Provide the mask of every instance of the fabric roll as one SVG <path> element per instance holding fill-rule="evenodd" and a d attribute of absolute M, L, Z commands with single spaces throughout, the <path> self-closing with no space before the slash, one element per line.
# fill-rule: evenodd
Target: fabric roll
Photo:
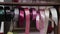
<path fill-rule="evenodd" d="M 14 21 L 18 21 L 19 14 L 19 10 L 20 9 L 16 8 L 14 10 Z"/>
<path fill-rule="evenodd" d="M 40 22 L 41 20 L 40 24 L 40 28 L 39 31 L 40 29 L 40 34 L 46 34 L 45 31 L 45 9 L 40 9 Z"/>
<path fill-rule="evenodd" d="M 40 17 L 38 13 L 37 12 L 36 21 L 36 26 L 37 30 L 41 30 L 39 29 L 40 27 L 39 28 L 40 24 Z"/>
<path fill-rule="evenodd" d="M 8 34 L 7 33 L 9 30 L 10 26 L 11 22 L 10 24 L 11 18 L 11 12 L 9 7 L 4 7 L 5 14 L 5 18 L 4 29 L 4 34 Z"/>
<path fill-rule="evenodd" d="M 37 12 L 35 8 L 31 8 L 29 9 L 30 11 L 30 24 L 31 22 L 30 26 L 33 27 L 37 27 L 35 26 L 36 24 L 36 14 Z"/>
<path fill-rule="evenodd" d="M 58 19 L 57 10 L 54 8 L 50 8 L 51 14 L 52 14 L 52 18 L 56 25 L 57 27 L 58 23 Z"/>
<path fill-rule="evenodd" d="M 23 9 L 25 10 L 25 11 L 26 23 L 25 34 L 29 34 L 30 24 L 30 13 L 28 8 Z"/>
<path fill-rule="evenodd" d="M 20 27 L 24 27 L 24 9 L 22 7 L 19 11 L 19 25 Z"/>
<path fill-rule="evenodd" d="M 4 7 L 5 15 L 5 20 L 7 21 L 11 21 L 11 12 L 9 7 Z"/>
<path fill-rule="evenodd" d="M 45 17 L 46 21 L 45 19 L 44 30 L 45 28 L 44 32 L 45 30 L 45 34 L 47 34 L 48 29 L 49 17 L 49 9 L 50 8 L 46 7 L 45 12 Z"/>

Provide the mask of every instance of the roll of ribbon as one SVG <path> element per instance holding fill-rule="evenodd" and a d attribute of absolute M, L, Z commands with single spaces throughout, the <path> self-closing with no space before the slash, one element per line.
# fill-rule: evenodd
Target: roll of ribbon
<path fill-rule="evenodd" d="M 41 30 L 39 29 L 40 21 L 40 17 L 39 13 L 37 13 L 36 20 L 36 26 L 37 30 Z"/>
<path fill-rule="evenodd" d="M 5 18 L 4 14 L 5 16 L 5 13 L 2 6 L 0 6 L 0 34 L 4 34 L 4 19 L 5 21 L 4 17 Z"/>
<path fill-rule="evenodd" d="M 56 25 L 57 27 L 58 23 L 58 19 L 57 10 L 54 8 L 50 8 L 51 14 L 52 14 L 52 18 Z"/>
<path fill-rule="evenodd" d="M 45 22 L 44 27 L 45 34 L 47 34 L 48 27 L 49 17 L 49 9 L 50 8 L 46 7 L 45 12 L 45 20 L 46 18 Z"/>
<path fill-rule="evenodd" d="M 26 25 L 25 34 L 29 34 L 30 24 L 30 13 L 28 8 L 25 8 L 25 13 L 26 21 Z"/>
<path fill-rule="evenodd" d="M 36 9 L 33 8 L 32 11 L 33 17 L 32 15 L 33 19 L 32 20 L 36 19 L 36 15 L 37 13 Z"/>
<path fill-rule="evenodd" d="M 6 21 L 11 21 L 11 12 L 9 7 L 4 7 L 5 13 L 5 15 Z"/>
<path fill-rule="evenodd" d="M 0 34 L 4 34 L 4 21 L 1 21 L 1 23 Z"/>
<path fill-rule="evenodd" d="M 18 21 L 19 14 L 19 10 L 20 9 L 16 8 L 14 10 L 15 15 L 14 16 L 14 21 Z"/>
<path fill-rule="evenodd" d="M 19 26 L 22 27 L 24 26 L 24 9 L 22 7 L 20 11 L 19 14 L 20 12 L 19 21 Z"/>
<path fill-rule="evenodd" d="M 45 26 L 45 9 L 40 9 L 40 22 L 41 20 L 40 25 L 40 34 L 46 34 L 44 30 Z"/>
<path fill-rule="evenodd" d="M 0 21 L 4 21 L 5 15 L 4 17 L 5 13 L 2 6 L 0 8 Z"/>
<path fill-rule="evenodd" d="M 36 12 L 37 12 L 35 8 L 33 7 L 34 8 L 30 8 L 30 23 L 31 27 L 35 27 L 35 26 L 36 22 L 35 24 L 36 20 Z"/>

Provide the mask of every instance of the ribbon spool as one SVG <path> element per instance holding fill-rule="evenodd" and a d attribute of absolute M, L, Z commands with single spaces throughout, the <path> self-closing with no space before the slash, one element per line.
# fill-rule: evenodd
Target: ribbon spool
<path fill-rule="evenodd" d="M 11 21 L 11 12 L 9 7 L 4 7 L 5 12 L 5 16 L 6 20 L 5 18 L 6 21 Z"/>
<path fill-rule="evenodd" d="M 52 24 L 52 27 L 54 25 L 55 27 L 53 27 L 54 28 L 54 31 L 55 33 L 54 34 L 57 34 L 57 31 L 56 31 L 57 30 L 57 27 L 56 26 L 58 26 L 58 15 L 57 15 L 57 10 L 55 8 L 50 8 L 50 11 L 52 15 L 52 19 L 54 21 L 54 24 Z M 55 25 L 54 24 L 55 24 Z"/>
<path fill-rule="evenodd" d="M 25 14 L 26 20 L 26 25 L 25 34 L 29 34 L 30 24 L 30 13 L 28 8 L 23 9 L 25 10 Z"/>
<path fill-rule="evenodd" d="M 46 18 L 44 26 L 45 30 L 44 29 L 45 33 L 46 34 L 47 34 L 48 25 L 49 19 L 49 7 L 46 7 L 45 12 L 45 20 Z"/>
<path fill-rule="evenodd" d="M 9 30 L 11 22 L 10 23 L 11 19 L 11 12 L 9 7 L 4 7 L 5 15 L 5 21 L 4 25 L 5 23 L 4 28 L 5 26 L 4 30 L 4 34 L 8 34 L 7 33 Z"/>
<path fill-rule="evenodd" d="M 4 21 L 5 15 L 5 13 L 2 6 L 0 6 L 0 21 Z"/>
<path fill-rule="evenodd" d="M 37 9 L 33 8 L 28 9 L 30 10 L 30 17 L 31 27 L 35 27 L 34 24 L 35 26 L 36 18 L 36 10 Z"/>
<path fill-rule="evenodd" d="M 19 18 L 19 25 L 20 27 L 24 27 L 24 9 L 22 8 L 20 8 L 19 15 L 20 13 Z"/>
<path fill-rule="evenodd" d="M 44 27 L 45 21 L 45 9 L 40 9 L 40 21 L 41 19 L 40 26 L 40 34 L 45 34 L 44 28 L 46 27 Z"/>
<path fill-rule="evenodd" d="M 2 6 L 0 6 L 0 34 L 4 34 L 4 19 L 5 21 L 4 17 L 5 18 L 4 14 L 5 16 L 5 13 Z"/>
<path fill-rule="evenodd" d="M 40 23 L 39 28 L 40 34 L 46 34 L 44 30 L 45 26 L 44 23 L 45 25 L 45 8 L 47 7 L 42 6 L 44 7 L 39 7 L 40 18 L 40 22 L 39 25 Z"/>
<path fill-rule="evenodd" d="M 57 26 L 58 25 L 58 21 L 57 10 L 54 8 L 50 8 L 51 14 L 52 14 L 52 18 L 56 25 Z"/>
<path fill-rule="evenodd" d="M 19 10 L 20 9 L 16 8 L 14 10 L 14 19 L 13 17 L 14 23 L 14 27 L 18 26 L 17 25 L 17 23 L 16 23 L 19 19 Z"/>
<path fill-rule="evenodd" d="M 20 9 L 16 8 L 14 10 L 14 21 L 18 21 L 19 14 L 19 10 Z"/>
<path fill-rule="evenodd" d="M 37 13 L 36 20 L 36 27 L 38 31 L 39 29 L 40 17 L 39 13 Z"/>

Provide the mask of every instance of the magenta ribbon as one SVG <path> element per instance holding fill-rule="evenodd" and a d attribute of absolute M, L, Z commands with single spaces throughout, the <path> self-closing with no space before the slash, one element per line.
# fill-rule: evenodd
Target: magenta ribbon
<path fill-rule="evenodd" d="M 22 27 L 23 27 L 24 23 L 24 11 L 22 10 L 20 10 L 19 16 L 20 14 L 19 21 L 19 26 Z"/>
<path fill-rule="evenodd" d="M 36 9 L 33 8 L 32 11 L 33 17 L 32 15 L 32 20 L 35 20 L 36 18 L 37 13 Z"/>
<path fill-rule="evenodd" d="M 25 8 L 25 12 L 26 22 L 25 34 L 29 34 L 30 24 L 30 13 L 28 8 Z"/>

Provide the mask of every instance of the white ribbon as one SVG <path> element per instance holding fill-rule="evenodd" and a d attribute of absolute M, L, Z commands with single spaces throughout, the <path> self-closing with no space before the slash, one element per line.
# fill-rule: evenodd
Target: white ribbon
<path fill-rule="evenodd" d="M 17 21 L 18 20 L 19 12 L 18 8 L 15 8 L 14 13 L 15 13 L 14 20 Z"/>
<path fill-rule="evenodd" d="M 54 8 L 50 8 L 52 14 L 52 18 L 56 25 L 58 25 L 58 21 L 57 10 Z"/>
<path fill-rule="evenodd" d="M 44 28 L 45 34 L 47 34 L 48 27 L 49 17 L 49 8 L 46 8 L 45 11 L 45 21 Z"/>

